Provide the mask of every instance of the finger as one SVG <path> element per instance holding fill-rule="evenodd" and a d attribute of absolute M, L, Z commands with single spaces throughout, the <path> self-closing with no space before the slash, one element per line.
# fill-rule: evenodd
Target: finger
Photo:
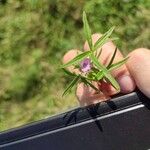
<path fill-rule="evenodd" d="M 135 84 L 133 79 L 126 66 L 127 65 L 124 65 L 122 66 L 116 70 L 112 71 L 112 75 L 116 78 L 121 88 L 121 92 L 123 93 L 127 93 L 132 92 L 135 88 Z M 102 52 L 99 59 L 102 64 L 107 65 L 109 62 L 116 47 L 113 43 L 113 42 L 109 41 L 111 42 L 108 42 L 102 46 Z M 123 56 L 119 50 L 117 50 L 116 56 L 113 63 L 115 63 L 123 59 Z M 99 34 L 93 34 L 92 39 L 93 39 L 93 43 L 94 43 L 102 36 Z M 115 92 L 114 93 L 114 88 L 109 86 L 109 85 L 106 86 L 110 88 L 106 88 L 109 89 L 108 92 L 108 94 L 111 94 L 112 92 L 112 96 Z M 85 42 L 84 49 L 85 50 L 89 50 L 89 46 L 88 46 L 87 42 Z M 105 88 L 106 84 L 106 82 L 104 85 Z M 103 87 L 103 84 L 102 85 Z"/>
<path fill-rule="evenodd" d="M 69 51 L 64 55 L 63 60 L 63 64 L 66 64 L 67 63 L 74 58 L 80 53 L 82 52 L 76 49 L 73 49 Z M 73 73 L 79 73 L 79 69 L 75 69 L 73 66 L 70 66 L 66 68 Z"/>
<path fill-rule="evenodd" d="M 136 83 L 136 84 L 141 91 L 147 96 L 150 98 L 150 50 L 142 48 L 140 48 L 135 50 L 129 54 L 129 62 L 128 60 L 127 65 L 128 67 L 130 72 L 134 78 Z"/>
<path fill-rule="evenodd" d="M 76 94 L 78 100 L 81 106 L 85 106 L 98 103 L 99 102 L 105 101 L 110 99 L 111 98 L 107 95 L 101 92 L 100 93 L 96 93 L 95 90 L 88 86 L 87 86 L 83 83 L 79 83 L 77 87 Z M 96 87 L 96 82 L 95 85 Z"/>

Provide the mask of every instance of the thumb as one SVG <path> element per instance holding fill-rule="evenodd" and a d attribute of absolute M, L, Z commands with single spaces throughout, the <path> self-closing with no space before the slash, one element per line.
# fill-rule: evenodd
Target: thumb
<path fill-rule="evenodd" d="M 127 66 L 136 83 L 137 86 L 141 91 L 142 92 L 148 97 L 150 98 L 150 50 L 144 48 L 140 48 L 138 49 L 137 49 L 133 51 L 129 54 L 129 60 L 127 62 Z"/>

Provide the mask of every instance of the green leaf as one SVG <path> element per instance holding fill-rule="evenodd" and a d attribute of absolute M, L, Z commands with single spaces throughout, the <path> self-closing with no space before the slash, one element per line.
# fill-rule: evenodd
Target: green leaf
<path fill-rule="evenodd" d="M 88 45 L 89 45 L 91 51 L 93 48 L 92 41 L 91 30 L 89 26 L 89 25 L 85 11 L 83 13 L 83 18 L 84 32 L 85 36 L 87 41 L 88 41 Z"/>
<path fill-rule="evenodd" d="M 91 58 L 96 67 L 100 70 L 103 71 L 104 75 L 110 82 L 115 89 L 119 91 L 120 89 L 120 87 L 118 83 L 115 79 L 110 73 L 105 66 L 102 65 L 93 54 L 91 54 Z"/>
<path fill-rule="evenodd" d="M 75 76 L 77 75 L 63 68 L 62 69 L 67 75 L 71 76 Z"/>
<path fill-rule="evenodd" d="M 99 80 L 101 80 L 104 76 L 103 71 L 99 71 L 96 75 L 96 79 Z"/>
<path fill-rule="evenodd" d="M 109 39 L 111 40 L 109 41 L 115 41 L 120 39 L 117 37 L 113 37 Z"/>
<path fill-rule="evenodd" d="M 125 64 L 129 57 L 127 57 L 122 60 L 114 64 L 110 65 L 109 69 L 108 67 L 109 71 L 111 71 L 120 67 L 124 64 Z"/>
<path fill-rule="evenodd" d="M 90 71 L 92 72 L 89 72 L 85 78 L 88 80 L 95 81 L 97 81 L 96 77 L 95 79 L 96 73 L 94 71 Z"/>
<path fill-rule="evenodd" d="M 117 52 L 117 47 L 116 47 L 111 59 L 107 67 L 108 69 L 112 64 L 113 62 Z"/>
<path fill-rule="evenodd" d="M 108 41 L 110 36 L 112 33 L 114 29 L 114 27 L 110 28 L 106 33 L 104 33 L 102 37 L 100 37 L 94 45 L 94 51 L 101 47 Z"/>
<path fill-rule="evenodd" d="M 99 89 L 97 88 L 85 78 L 81 77 L 82 82 L 83 82 L 87 85 L 88 85 L 92 88 L 97 91 L 99 91 Z"/>
<path fill-rule="evenodd" d="M 101 48 L 97 56 L 95 57 L 99 58 L 102 52 L 102 48 Z"/>
<path fill-rule="evenodd" d="M 74 77 L 74 78 L 68 86 L 63 93 L 62 97 L 63 96 L 66 95 L 73 87 L 79 80 L 80 78 L 80 76 L 78 76 Z"/>
<path fill-rule="evenodd" d="M 86 57 L 88 57 L 90 55 L 91 51 L 87 51 L 78 55 L 70 61 L 67 63 L 61 66 L 61 68 L 63 68 L 67 67 L 71 65 L 73 65 L 80 61 Z"/>

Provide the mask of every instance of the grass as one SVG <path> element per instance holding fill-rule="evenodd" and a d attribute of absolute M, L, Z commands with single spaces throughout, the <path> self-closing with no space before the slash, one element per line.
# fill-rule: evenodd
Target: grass
<path fill-rule="evenodd" d="M 100 31 L 103 33 L 108 30 L 111 26 L 115 25 L 116 27 L 114 35 L 120 38 L 119 42 L 116 43 L 119 48 L 125 53 L 126 53 L 138 47 L 145 47 L 150 48 L 149 38 L 150 39 L 149 29 L 150 15 L 149 7 L 150 5 L 147 0 L 136 0 L 138 1 L 130 0 L 86 0 L 88 1 L 80 0 L 73 0 L 75 1 L 67 0 L 45 0 L 41 1 L 37 0 L 0 0 L 0 129 L 1 131 L 35 121 L 66 110 L 70 108 L 78 105 L 73 92 L 66 97 L 62 98 L 62 94 L 66 84 L 71 80 L 66 78 L 61 70 L 57 69 L 60 65 L 63 54 L 69 50 L 67 49 L 77 48 L 82 49 L 82 45 L 84 42 L 82 23 L 82 11 L 85 10 L 89 16 L 90 24 L 93 32 Z"/>

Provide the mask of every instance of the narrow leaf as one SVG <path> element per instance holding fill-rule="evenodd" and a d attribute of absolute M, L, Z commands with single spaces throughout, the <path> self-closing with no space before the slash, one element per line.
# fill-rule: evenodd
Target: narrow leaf
<path fill-rule="evenodd" d="M 112 87 L 113 85 L 116 90 L 120 90 L 120 87 L 118 83 L 115 79 L 110 73 L 105 66 L 102 65 L 92 53 L 91 58 L 93 62 L 96 66 L 97 68 L 103 71 L 105 77 L 109 80 L 112 85 Z"/>
<path fill-rule="evenodd" d="M 117 47 L 116 47 L 111 59 L 107 67 L 108 69 L 112 64 L 113 62 L 117 52 Z"/>
<path fill-rule="evenodd" d="M 96 75 L 96 79 L 99 80 L 101 80 L 104 76 L 103 71 L 99 71 Z"/>
<path fill-rule="evenodd" d="M 96 76 L 96 72 L 91 71 L 93 72 L 88 73 L 87 77 L 84 77 L 88 80 L 97 81 Z"/>
<path fill-rule="evenodd" d="M 85 36 L 87 41 L 88 41 L 88 45 L 89 45 L 91 51 L 93 48 L 92 41 L 91 30 L 89 26 L 89 25 L 85 11 L 83 13 L 83 18 L 84 32 Z"/>
<path fill-rule="evenodd" d="M 99 58 L 102 52 L 102 48 L 101 48 L 97 56 L 97 58 Z"/>
<path fill-rule="evenodd" d="M 109 41 L 115 41 L 120 39 L 117 37 L 113 37 L 109 39 L 111 40 Z"/>
<path fill-rule="evenodd" d="M 122 60 L 114 64 L 110 65 L 109 69 L 108 67 L 109 71 L 111 71 L 120 67 L 124 64 L 125 64 L 129 57 L 127 57 Z"/>
<path fill-rule="evenodd" d="M 110 28 L 106 33 L 104 33 L 102 37 L 100 37 L 94 45 L 94 50 L 96 50 L 101 47 L 108 41 L 110 36 L 112 33 L 114 29 L 114 27 Z"/>
<path fill-rule="evenodd" d="M 97 88 L 91 83 L 86 79 L 85 78 L 81 78 L 82 82 L 83 82 L 87 85 L 88 85 L 92 88 L 97 91 L 99 91 L 98 88 Z"/>
<path fill-rule="evenodd" d="M 72 76 L 77 76 L 77 75 L 63 68 L 62 69 L 67 75 Z"/>
<path fill-rule="evenodd" d="M 98 50 L 96 50 L 94 54 L 95 54 L 96 58 L 98 54 Z"/>
<path fill-rule="evenodd" d="M 90 55 L 91 51 L 87 51 L 78 55 L 70 61 L 67 63 L 61 66 L 61 68 L 64 68 L 69 66 L 75 64 L 80 61 L 86 57 L 88 57 Z"/>
<path fill-rule="evenodd" d="M 76 76 L 71 82 L 68 86 L 63 93 L 62 97 L 63 96 L 66 95 L 73 87 L 79 80 L 80 78 L 80 76 Z"/>

